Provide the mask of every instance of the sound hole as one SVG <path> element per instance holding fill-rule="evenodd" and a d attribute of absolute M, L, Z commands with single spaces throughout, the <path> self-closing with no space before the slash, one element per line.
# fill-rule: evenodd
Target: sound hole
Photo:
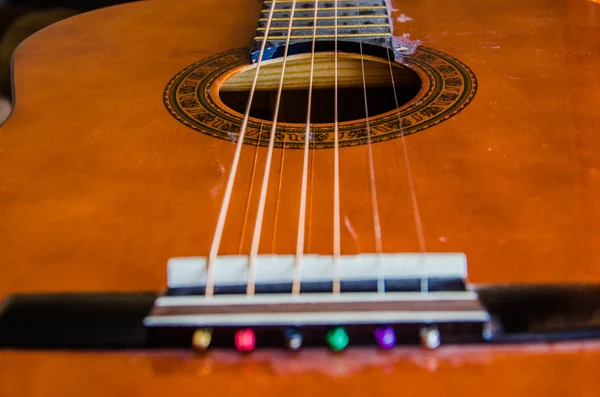
<path fill-rule="evenodd" d="M 368 113 L 370 117 L 391 111 L 408 103 L 418 94 L 421 88 L 421 81 L 417 73 L 406 66 L 394 63 L 392 67 L 393 81 L 389 62 L 371 58 L 364 60 L 364 82 L 363 78 L 363 67 L 359 58 L 347 55 L 338 58 L 338 122 L 364 119 L 366 115 L 364 89 L 366 85 Z M 309 91 L 310 57 L 298 56 L 287 60 L 278 118 L 279 122 L 306 123 Z M 334 122 L 335 80 L 333 55 L 320 54 L 315 58 L 311 115 L 311 123 L 322 124 Z M 282 71 L 282 60 L 265 62 L 260 69 L 250 115 L 255 118 L 272 121 L 277 100 L 277 92 Z M 256 72 L 255 65 L 240 71 L 224 83 L 219 92 L 220 99 L 225 105 L 238 112 L 243 114 L 246 108 L 250 89 Z"/>

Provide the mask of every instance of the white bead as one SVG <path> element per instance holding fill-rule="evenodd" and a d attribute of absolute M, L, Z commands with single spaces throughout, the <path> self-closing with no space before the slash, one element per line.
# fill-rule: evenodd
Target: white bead
<path fill-rule="evenodd" d="M 435 349 L 439 347 L 441 343 L 439 330 L 435 327 L 423 327 L 420 332 L 421 343 L 423 347 L 429 350 Z"/>

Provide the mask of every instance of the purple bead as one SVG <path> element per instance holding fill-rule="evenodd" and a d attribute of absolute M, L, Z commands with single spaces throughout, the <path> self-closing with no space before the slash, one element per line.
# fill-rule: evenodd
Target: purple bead
<path fill-rule="evenodd" d="M 390 349 L 396 345 L 396 338 L 395 333 L 392 327 L 388 326 L 383 326 L 376 329 L 374 333 L 375 338 L 379 346 L 383 349 Z"/>

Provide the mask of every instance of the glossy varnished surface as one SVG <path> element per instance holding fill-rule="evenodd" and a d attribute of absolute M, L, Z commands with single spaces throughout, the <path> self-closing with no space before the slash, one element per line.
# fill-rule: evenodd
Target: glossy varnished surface
<path fill-rule="evenodd" d="M 182 126 L 164 108 L 161 95 L 166 83 L 182 68 L 208 55 L 248 44 L 253 36 L 258 3 L 243 0 L 190 2 L 154 0 L 85 14 L 46 29 L 23 43 L 15 59 L 17 106 L 11 119 L 0 130 L 0 264 L 0 296 L 18 291 L 157 290 L 165 286 L 165 262 L 171 256 L 207 254 L 235 145 L 208 137 Z M 454 119 L 406 138 L 428 251 L 465 251 L 470 261 L 470 279 L 475 282 L 535 282 L 600 281 L 599 141 L 600 109 L 600 5 L 585 1 L 419 1 L 396 2 L 396 8 L 415 20 L 395 25 L 396 32 L 409 32 L 428 46 L 449 53 L 469 65 L 478 77 L 479 89 L 474 102 Z M 112 394 L 157 394 L 172 390 L 259 395 L 275 391 L 301 395 L 336 388 L 351 396 L 380 390 L 381 394 L 502 395 L 511 394 L 597 395 L 595 369 L 600 363 L 600 350 L 594 344 L 527 348 L 468 350 L 433 353 L 409 351 L 388 355 L 363 350 L 340 356 L 263 354 L 254 359 L 239 359 L 238 355 L 216 354 L 205 360 L 182 353 L 147 354 L 117 353 L 88 354 L 0 352 L 0 395 L 105 394 L 99 384 Z M 385 251 L 417 251 L 418 246 L 400 140 L 373 145 Z M 345 254 L 375 250 L 371 219 L 366 146 L 341 150 L 342 249 Z M 260 252 L 294 253 L 296 233 L 301 152 L 286 150 L 281 190 L 277 204 L 281 151 L 275 154 Z M 316 151 L 308 251 L 332 254 L 332 151 Z M 249 252 L 250 231 L 240 243 L 255 148 L 245 147 L 222 248 L 227 253 Z M 260 148 L 256 180 L 260 180 L 265 151 Z M 252 189 L 250 208 L 257 206 L 259 189 Z M 254 217 L 251 213 L 245 222 L 252 226 Z"/>
<path fill-rule="evenodd" d="M 135 395 L 162 396 L 166 393 L 215 394 L 227 396 L 251 396 L 280 395 L 293 396 L 324 395 L 361 396 L 370 395 L 393 396 L 403 395 L 420 396 L 504 396 L 508 394 L 515 396 L 597 396 L 597 369 L 600 364 L 600 356 L 594 352 L 600 347 L 596 344 L 587 347 L 573 346 L 515 349 L 468 348 L 460 351 L 450 347 L 431 353 L 401 350 L 391 354 L 370 351 L 351 350 L 342 355 L 332 355 L 328 353 L 304 352 L 298 355 L 283 353 L 269 353 L 240 358 L 237 353 L 219 353 L 200 358 L 190 354 L 144 354 L 84 353 L 62 354 L 3 353 L 0 364 L 1 374 L 0 392 L 6 395 L 62 396 L 69 395 L 104 396 L 108 395 L 123 396 Z"/>

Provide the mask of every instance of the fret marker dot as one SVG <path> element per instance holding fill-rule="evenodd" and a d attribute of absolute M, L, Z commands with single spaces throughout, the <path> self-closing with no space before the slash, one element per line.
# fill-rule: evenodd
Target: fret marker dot
<path fill-rule="evenodd" d="M 396 344 L 396 336 L 394 331 L 392 327 L 388 326 L 384 326 L 376 329 L 374 333 L 375 339 L 379 346 L 383 349 L 388 349 L 393 348 Z"/>
<path fill-rule="evenodd" d="M 237 350 L 241 352 L 249 352 L 255 349 L 256 339 L 254 332 L 250 329 L 243 329 L 236 332 L 234 340 Z"/>
<path fill-rule="evenodd" d="M 349 342 L 349 337 L 343 327 L 336 327 L 329 330 L 326 335 L 326 340 L 330 347 L 334 351 L 340 351 L 346 348 Z"/>

